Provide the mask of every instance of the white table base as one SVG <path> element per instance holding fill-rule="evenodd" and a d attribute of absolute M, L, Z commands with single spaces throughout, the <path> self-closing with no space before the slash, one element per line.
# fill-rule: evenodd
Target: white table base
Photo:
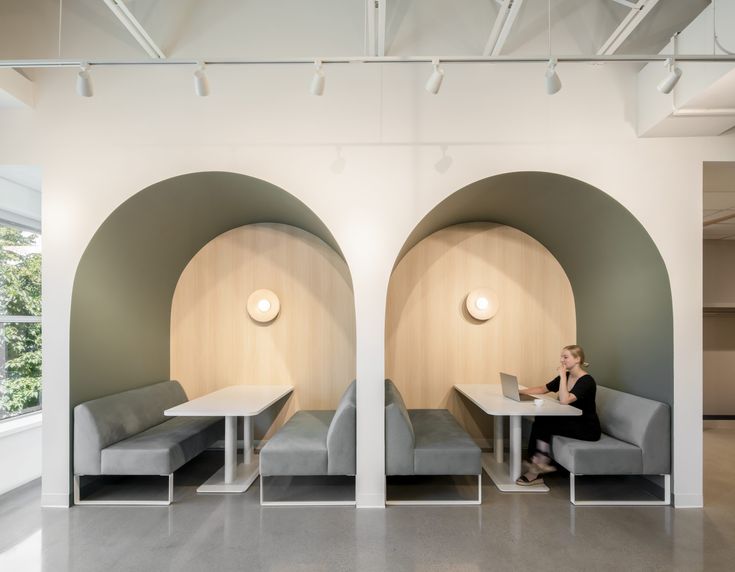
<path fill-rule="evenodd" d="M 515 483 L 515 479 L 510 478 L 509 465 L 506 463 L 498 463 L 490 452 L 482 454 L 482 466 L 498 489 L 502 492 L 519 492 L 523 493 L 540 492 L 548 492 L 549 488 L 545 485 L 522 486 Z"/>
<path fill-rule="evenodd" d="M 498 489 L 502 492 L 548 492 L 549 488 L 543 484 L 529 486 L 517 485 L 515 481 L 521 474 L 522 437 L 521 432 L 521 416 L 510 416 L 509 463 L 504 462 L 503 453 L 503 416 L 494 416 L 494 454 L 486 453 L 482 454 L 482 466 Z"/>
<path fill-rule="evenodd" d="M 254 458 L 253 449 L 253 417 L 244 417 L 244 458 L 243 463 L 237 464 L 237 416 L 225 416 L 225 465 L 200 486 L 196 489 L 198 493 L 241 493 L 246 491 L 259 476 L 259 460 Z"/>
<path fill-rule="evenodd" d="M 257 459 L 247 465 L 243 463 L 237 465 L 234 477 L 230 482 L 226 482 L 225 477 L 225 467 L 223 466 L 206 481 L 196 489 L 198 493 L 241 493 L 246 491 L 259 476 L 259 464 Z"/>

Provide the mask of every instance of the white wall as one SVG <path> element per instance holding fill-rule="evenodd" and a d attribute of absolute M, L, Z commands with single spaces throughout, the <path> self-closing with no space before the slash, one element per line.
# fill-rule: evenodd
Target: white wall
<path fill-rule="evenodd" d="M 13 141 L 0 137 L 0 162 L 40 163 L 44 170 L 44 504 L 68 503 L 68 422 L 69 320 L 72 285 L 78 260 L 96 229 L 118 204 L 151 183 L 189 171 L 222 170 L 243 173 L 277 184 L 308 204 L 333 232 L 351 267 L 356 299 L 358 401 L 358 505 L 383 506 L 383 383 L 385 294 L 394 259 L 413 226 L 437 203 L 466 184 L 492 175 L 517 170 L 549 171 L 578 178 L 603 190 L 630 210 L 645 226 L 660 250 L 671 278 L 674 316 L 674 490 L 677 506 L 702 505 L 701 434 L 702 396 L 702 229 L 702 161 L 729 160 L 735 152 L 735 137 L 667 140 L 638 140 L 634 133 L 636 67 L 626 66 L 565 66 L 559 70 L 565 89 L 551 98 L 543 92 L 543 65 L 446 66 L 446 78 L 440 96 L 427 95 L 422 89 L 430 67 L 404 64 L 328 66 L 325 97 L 309 97 L 307 89 L 312 70 L 307 67 L 210 68 L 211 98 L 196 99 L 191 90 L 191 69 L 95 69 L 96 97 L 82 100 L 73 94 L 75 70 L 39 71 L 37 111 L 0 110 L 0 133 L 14 133 Z M 146 82 L 143 90 L 132 79 Z"/>
<path fill-rule="evenodd" d="M 41 414 L 37 413 L 5 421 L 0 426 L 0 459 L 2 459 L 2 470 L 0 470 L 0 495 L 41 476 L 42 442 Z"/>

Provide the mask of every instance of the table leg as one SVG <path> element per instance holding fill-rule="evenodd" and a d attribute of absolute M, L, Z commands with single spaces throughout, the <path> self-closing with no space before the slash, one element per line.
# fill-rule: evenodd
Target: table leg
<path fill-rule="evenodd" d="M 495 460 L 499 463 L 503 463 L 504 459 L 504 428 L 503 423 L 504 419 L 503 416 L 494 416 L 494 448 Z"/>
<path fill-rule="evenodd" d="M 521 433 L 521 417 L 516 415 L 510 417 L 510 441 L 509 445 L 510 453 L 509 465 L 510 471 L 510 481 L 514 482 L 520 477 L 521 469 L 521 457 L 522 453 L 521 446 L 521 442 L 522 438 Z"/>
<path fill-rule="evenodd" d="M 244 464 L 247 465 L 251 464 L 253 459 L 253 417 L 244 417 L 244 434 L 243 438 L 244 446 Z"/>
<path fill-rule="evenodd" d="M 245 417 L 244 428 L 244 463 L 237 464 L 237 416 L 225 416 L 225 465 L 196 490 L 201 493 L 241 493 L 247 490 L 259 475 L 259 461 L 253 454 L 253 417 Z"/>
<path fill-rule="evenodd" d="M 495 437 L 493 453 L 482 453 L 482 466 L 499 490 L 503 492 L 520 492 L 524 493 L 539 492 L 546 492 L 550 489 L 544 485 L 524 486 L 515 484 L 521 473 L 522 438 L 521 430 L 522 416 L 512 415 L 510 419 L 510 450 L 508 462 L 503 462 L 503 443 L 502 439 L 503 431 L 503 416 L 494 416 Z"/>
<path fill-rule="evenodd" d="M 224 482 L 228 484 L 232 483 L 236 479 L 237 463 L 237 417 L 233 416 L 225 416 L 225 459 Z"/>

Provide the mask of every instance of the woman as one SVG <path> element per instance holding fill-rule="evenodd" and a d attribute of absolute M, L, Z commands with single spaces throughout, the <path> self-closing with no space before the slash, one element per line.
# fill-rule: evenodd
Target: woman
<path fill-rule="evenodd" d="M 595 441 L 599 440 L 601 433 L 600 425 L 595 406 L 596 384 L 593 378 L 582 368 L 590 365 L 585 362 L 584 352 L 579 345 L 571 345 L 563 348 L 560 358 L 560 364 L 557 370 L 559 375 L 547 384 L 522 390 L 519 392 L 528 395 L 541 395 L 551 391 L 558 392 L 559 403 L 568 404 L 582 410 L 582 415 L 571 417 L 537 416 L 532 427 L 528 450 L 529 470 L 515 482 L 519 485 L 529 486 L 544 483 L 540 475 L 557 470 L 551 463 L 550 443 L 554 435 L 569 437 L 582 440 Z"/>

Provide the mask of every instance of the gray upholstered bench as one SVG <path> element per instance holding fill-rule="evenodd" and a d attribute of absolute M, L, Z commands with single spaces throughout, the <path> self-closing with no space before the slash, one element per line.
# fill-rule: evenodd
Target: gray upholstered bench
<path fill-rule="evenodd" d="M 346 500 L 269 501 L 266 489 L 270 477 L 320 477 L 339 476 L 354 477 L 356 470 L 356 383 L 354 380 L 344 392 L 335 411 L 323 410 L 297 411 L 260 450 L 259 459 L 261 482 L 261 505 L 272 505 L 327 504 L 354 505 L 354 479 L 352 479 L 352 499 Z"/>
<path fill-rule="evenodd" d="M 408 410 L 395 384 L 390 380 L 385 380 L 385 426 L 386 476 L 415 475 L 476 475 L 478 479 L 478 499 L 469 501 L 456 501 L 456 504 L 481 504 L 481 450 L 459 424 L 447 409 L 422 409 Z M 412 504 L 420 501 L 387 501 L 391 504 Z M 421 501 L 420 504 L 428 504 L 432 501 Z M 445 500 L 440 504 L 448 504 Z"/>
<path fill-rule="evenodd" d="M 164 417 L 163 410 L 187 401 L 187 397 L 179 382 L 170 380 L 81 403 L 74 408 L 74 499 L 76 504 L 171 504 L 173 495 L 173 472 L 203 451 L 222 436 L 223 424 L 220 418 L 179 417 L 171 419 Z M 153 475 L 168 476 L 168 501 L 97 501 L 80 499 L 80 477 L 101 475 Z"/>
<path fill-rule="evenodd" d="M 604 387 L 598 385 L 596 398 L 597 410 L 603 433 L 599 441 L 591 442 L 556 436 L 552 439 L 552 452 L 555 460 L 570 472 L 570 499 L 573 504 L 603 505 L 612 504 L 670 504 L 670 407 L 662 403 Z M 575 488 L 575 477 L 584 475 L 659 475 L 664 477 L 664 499 L 659 501 L 584 501 L 576 499 Z"/>

